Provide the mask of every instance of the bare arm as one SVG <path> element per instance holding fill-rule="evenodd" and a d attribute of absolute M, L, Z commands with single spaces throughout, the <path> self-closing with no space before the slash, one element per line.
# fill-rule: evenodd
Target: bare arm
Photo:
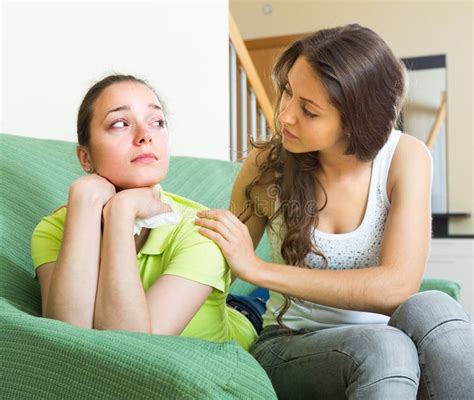
<path fill-rule="evenodd" d="M 139 277 L 136 256 L 136 249 L 133 234 L 133 229 L 135 218 L 135 212 L 127 201 L 122 200 L 123 191 L 112 198 L 104 209 L 103 217 L 104 221 L 104 229 L 97 294 L 94 319 L 94 328 L 104 330 L 110 329 L 136 331 L 149 333 L 151 329 L 145 294 Z"/>
<path fill-rule="evenodd" d="M 211 218 L 206 223 L 205 235 L 216 241 L 223 251 L 234 272 L 243 279 L 260 286 L 266 287 L 272 290 L 321 304 L 341 308 L 382 313 L 390 315 L 397 306 L 418 290 L 428 253 L 431 230 L 431 216 L 430 201 L 432 165 L 430 153 L 422 143 L 413 138 L 405 138 L 400 143 L 393 160 L 390 175 L 394 182 L 391 197 L 391 207 L 385 229 L 380 260 L 380 265 L 365 269 L 332 271 L 302 269 L 284 265 L 266 263 L 258 259 L 251 250 L 251 243 L 247 227 L 241 226 L 233 231 L 232 237 L 223 237 L 219 230 L 219 224 L 228 224 L 232 217 L 205 212 L 199 214 Z M 231 222 L 235 227 L 237 221 Z"/>
<path fill-rule="evenodd" d="M 212 287 L 178 276 L 166 275 L 159 278 L 147 292 L 146 296 L 150 318 L 151 326 L 151 333 L 165 335 L 177 335 L 181 334 L 191 320 L 212 292 Z"/>
<path fill-rule="evenodd" d="M 68 209 L 61 248 L 57 261 L 40 266 L 37 271 L 42 293 L 42 312 L 44 317 L 60 320 L 79 327 L 92 328 L 97 282 L 102 208 L 104 201 L 103 193 L 92 190 L 102 178 L 89 176 L 81 178 L 72 185 L 69 192 Z M 107 187 L 105 191 L 113 189 Z"/>
<path fill-rule="evenodd" d="M 231 196 L 229 209 L 234 215 L 239 216 L 245 209 L 248 200 L 245 195 L 245 189 L 259 173 L 257 162 L 257 158 L 264 157 L 261 150 L 257 149 L 253 149 L 245 160 L 233 186 Z M 253 212 L 245 222 L 251 236 L 254 248 L 257 247 L 263 235 L 268 219 L 273 214 L 274 201 L 269 194 L 268 185 L 261 185 L 254 187 L 253 192 L 258 200 L 257 205 L 257 213 Z"/>
<path fill-rule="evenodd" d="M 246 218 L 244 222 L 248 229 L 252 240 L 254 249 L 256 249 L 264 233 L 267 222 L 273 211 L 274 204 L 274 200 L 269 196 L 268 185 L 260 185 L 253 188 L 253 194 L 258 201 L 256 205 L 257 212 L 253 212 L 247 215 L 246 206 L 248 200 L 245 194 L 245 189 L 259 173 L 257 162 L 257 157 L 264 156 L 259 149 L 254 148 L 245 160 L 233 186 L 229 207 L 229 209 L 235 216 L 239 216 L 245 211 L 243 215 Z M 231 280 L 234 281 L 236 277 L 233 271 L 231 271 Z"/>

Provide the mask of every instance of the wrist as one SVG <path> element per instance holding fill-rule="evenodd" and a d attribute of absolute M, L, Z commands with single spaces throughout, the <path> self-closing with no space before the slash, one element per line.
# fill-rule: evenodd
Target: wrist
<path fill-rule="evenodd" d="M 73 185 L 69 188 L 68 197 L 68 207 L 74 204 L 78 204 L 87 206 L 89 208 L 96 209 L 102 209 L 103 205 L 102 200 L 98 194 L 94 193 L 90 193 L 90 191 L 82 190 L 78 186 Z"/>
<path fill-rule="evenodd" d="M 266 266 L 268 263 L 258 257 L 256 257 L 253 263 L 254 267 L 249 269 L 249 276 L 242 277 L 242 279 L 256 286 L 263 287 L 262 284 L 265 280 L 265 273 L 267 269 Z"/>
<path fill-rule="evenodd" d="M 122 196 L 120 193 L 113 196 L 106 204 L 103 209 L 103 214 L 104 222 L 119 218 L 123 221 L 129 221 L 134 224 L 135 218 L 135 212 L 133 208 L 133 205 L 126 196 Z"/>

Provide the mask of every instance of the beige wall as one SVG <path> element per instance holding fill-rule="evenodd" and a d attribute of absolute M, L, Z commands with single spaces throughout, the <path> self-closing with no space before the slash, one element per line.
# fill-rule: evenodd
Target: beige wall
<path fill-rule="evenodd" d="M 447 2 L 426 1 L 418 2 L 396 1 L 352 1 L 348 2 L 330 1 L 242 1 L 230 0 L 230 10 L 235 18 L 244 39 L 294 34 L 355 22 L 369 27 L 380 34 L 399 57 L 408 57 L 439 54 L 447 54 L 447 72 L 448 110 L 447 115 L 449 208 L 450 212 L 469 212 L 472 218 L 450 222 L 450 234 L 474 234 L 474 169 L 473 158 L 474 148 L 473 135 L 474 131 L 473 100 L 474 85 L 473 74 L 473 2 Z M 265 3 L 272 6 L 272 14 L 263 15 L 262 8 Z"/>

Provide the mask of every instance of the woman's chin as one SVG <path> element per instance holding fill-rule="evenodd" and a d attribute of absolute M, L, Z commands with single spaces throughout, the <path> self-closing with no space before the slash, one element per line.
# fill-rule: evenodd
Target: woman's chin
<path fill-rule="evenodd" d="M 301 149 L 294 145 L 294 144 L 286 142 L 287 141 L 282 141 L 282 147 L 288 152 L 296 154 L 304 152 L 305 151 Z"/>
<path fill-rule="evenodd" d="M 112 182 L 116 188 L 117 191 L 120 191 L 130 189 L 148 187 L 152 187 L 158 184 L 163 180 L 161 179 L 146 179 L 148 180 L 143 179 L 145 180 L 123 181 Z"/>

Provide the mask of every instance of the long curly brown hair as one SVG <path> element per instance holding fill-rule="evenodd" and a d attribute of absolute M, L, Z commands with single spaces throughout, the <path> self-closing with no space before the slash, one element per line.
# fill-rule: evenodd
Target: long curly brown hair
<path fill-rule="evenodd" d="M 270 142 L 252 144 L 262 150 L 257 157 L 258 174 L 246 188 L 247 207 L 240 217 L 245 221 L 256 209 L 256 197 L 254 191 L 256 186 L 267 185 L 272 193 L 278 195 L 279 205 L 269 220 L 270 228 L 275 219 L 282 214 L 285 228 L 282 241 L 281 254 L 286 263 L 292 266 L 308 268 L 304 259 L 311 252 L 323 257 L 325 269 L 328 260 L 311 238 L 312 228 L 318 225 L 318 213 L 327 205 L 327 194 L 315 175 L 320 166 L 319 152 L 291 153 L 282 146 L 281 128 L 278 117 L 282 95 L 287 84 L 289 71 L 299 57 L 305 57 L 329 93 L 329 100 L 339 112 L 344 131 L 349 133 L 346 155 L 354 155 L 361 161 L 372 161 L 385 143 L 396 124 L 406 96 L 407 86 L 407 76 L 405 67 L 379 35 L 368 28 L 355 24 L 320 30 L 295 42 L 281 54 L 273 69 L 273 80 L 277 96 L 274 112 L 274 134 Z M 282 317 L 289 308 L 292 299 L 284 294 L 285 302 L 277 315 L 277 322 L 283 327 Z M 318 204 L 314 198 L 318 188 L 324 195 L 324 200 Z"/>

